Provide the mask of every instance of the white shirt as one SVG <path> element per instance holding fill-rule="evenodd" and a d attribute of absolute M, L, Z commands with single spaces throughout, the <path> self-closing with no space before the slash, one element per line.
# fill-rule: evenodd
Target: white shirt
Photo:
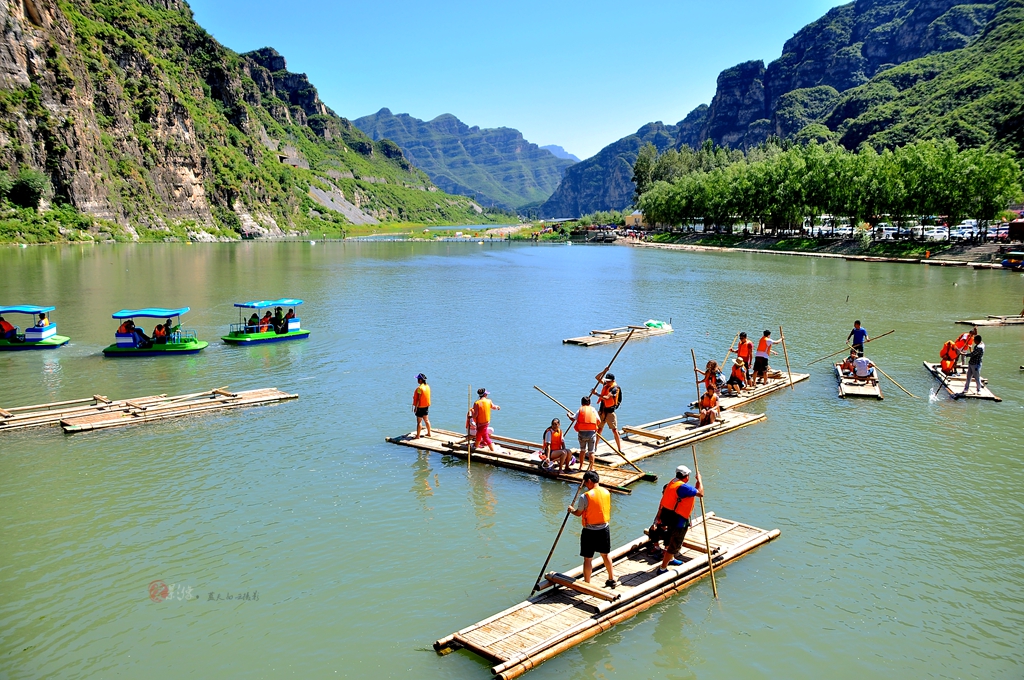
<path fill-rule="evenodd" d="M 854 361 L 855 371 L 856 375 L 861 378 L 868 377 L 870 366 L 870 360 L 865 357 L 859 357 Z"/>
<path fill-rule="evenodd" d="M 769 358 L 769 352 L 771 348 L 776 342 L 776 341 L 770 338 L 764 338 L 765 342 L 765 347 L 766 351 L 755 351 L 755 357 L 760 357 Z"/>

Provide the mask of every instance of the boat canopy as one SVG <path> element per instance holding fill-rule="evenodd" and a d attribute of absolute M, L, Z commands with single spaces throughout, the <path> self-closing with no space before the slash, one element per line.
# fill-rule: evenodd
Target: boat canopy
<path fill-rule="evenodd" d="M 18 305 L 13 305 L 11 306 L 0 306 L 0 314 L 9 313 L 38 314 L 52 311 L 56 308 L 52 306 Z"/>
<path fill-rule="evenodd" d="M 190 311 L 189 307 L 176 308 L 178 309 L 154 308 L 148 308 L 133 310 L 127 309 L 116 312 L 112 315 L 112 319 L 127 319 L 136 317 L 157 318 L 163 318 L 180 316 Z"/>
<path fill-rule="evenodd" d="M 234 304 L 235 307 L 260 309 L 279 306 L 284 307 L 292 307 L 303 304 L 303 300 L 299 299 L 284 298 L 275 300 L 261 300 L 237 303 Z"/>

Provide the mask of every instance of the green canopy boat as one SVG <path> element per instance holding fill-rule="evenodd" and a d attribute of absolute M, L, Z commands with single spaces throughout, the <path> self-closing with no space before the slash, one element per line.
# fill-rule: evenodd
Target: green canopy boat
<path fill-rule="evenodd" d="M 54 306 L 14 305 L 12 306 L 0 306 L 0 351 L 15 351 L 41 349 L 53 349 L 68 343 L 71 338 L 56 334 L 57 327 L 55 323 L 50 322 L 47 313 L 55 310 Z M 26 327 L 23 334 L 18 327 L 3 319 L 3 315 L 13 313 L 34 316 L 38 315 L 40 323 Z"/>
<path fill-rule="evenodd" d="M 195 331 L 182 329 L 180 325 L 180 316 L 190 311 L 189 307 L 175 309 L 149 308 L 134 310 L 122 310 L 113 314 L 112 318 L 124 321 L 115 334 L 116 342 L 102 351 L 108 357 L 160 356 L 197 353 L 208 346 L 208 342 L 198 340 Z M 166 319 L 167 323 L 159 324 L 151 337 L 146 335 L 142 329 L 135 326 L 134 318 L 151 318 Z M 172 318 L 177 322 L 173 324 L 169 323 Z"/>
<path fill-rule="evenodd" d="M 263 300 L 235 303 L 235 307 L 239 308 L 239 323 L 230 325 L 228 335 L 222 337 L 223 341 L 230 344 L 257 344 L 306 338 L 311 331 L 301 329 L 300 320 L 295 314 L 294 307 L 302 304 L 304 300 L 285 298 L 276 300 Z M 269 312 L 261 318 L 259 312 L 264 309 L 289 307 L 288 312 L 279 318 L 272 317 Z M 248 320 L 243 318 L 245 308 L 255 311 Z"/>

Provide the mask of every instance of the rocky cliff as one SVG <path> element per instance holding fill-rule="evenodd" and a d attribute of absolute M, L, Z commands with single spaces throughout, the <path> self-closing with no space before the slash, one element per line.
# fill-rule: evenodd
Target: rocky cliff
<path fill-rule="evenodd" d="M 384 107 L 377 113 L 354 120 L 355 125 L 375 140 L 388 139 L 395 141 L 412 163 L 426 172 L 434 183 L 447 192 L 469 196 L 482 205 L 514 208 L 544 200 L 549 197 L 561 179 L 563 171 L 573 164 L 572 160 L 558 157 L 547 150 L 527 141 L 518 130 L 503 127 L 488 129 L 467 125 L 451 114 L 443 114 L 430 121 L 424 121 L 405 114 L 395 115 Z"/>
<path fill-rule="evenodd" d="M 327 107 L 305 75 L 288 72 L 284 58 L 269 47 L 241 56 L 222 46 L 197 25 L 183 0 L 0 0 L 0 168 L 10 173 L 25 167 L 43 170 L 53 187 L 49 200 L 120 224 L 133 236 L 186 235 L 196 238 L 236 235 L 243 230 L 262 235 L 290 229 L 326 231 L 345 223 L 393 219 L 435 221 L 467 220 L 481 209 L 465 198 L 441 195 L 392 142 L 372 140 Z M 319 199 L 312 188 L 332 197 L 331 204 Z"/>

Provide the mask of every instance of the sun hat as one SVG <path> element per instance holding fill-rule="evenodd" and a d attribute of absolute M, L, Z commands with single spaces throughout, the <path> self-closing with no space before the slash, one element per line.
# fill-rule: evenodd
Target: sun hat
<path fill-rule="evenodd" d="M 416 380 L 426 382 L 427 378 L 426 374 L 420 373 L 416 376 Z"/>
<path fill-rule="evenodd" d="M 681 465 L 676 468 L 676 472 L 677 476 L 686 477 L 690 476 L 691 472 L 689 468 L 685 465 Z"/>

